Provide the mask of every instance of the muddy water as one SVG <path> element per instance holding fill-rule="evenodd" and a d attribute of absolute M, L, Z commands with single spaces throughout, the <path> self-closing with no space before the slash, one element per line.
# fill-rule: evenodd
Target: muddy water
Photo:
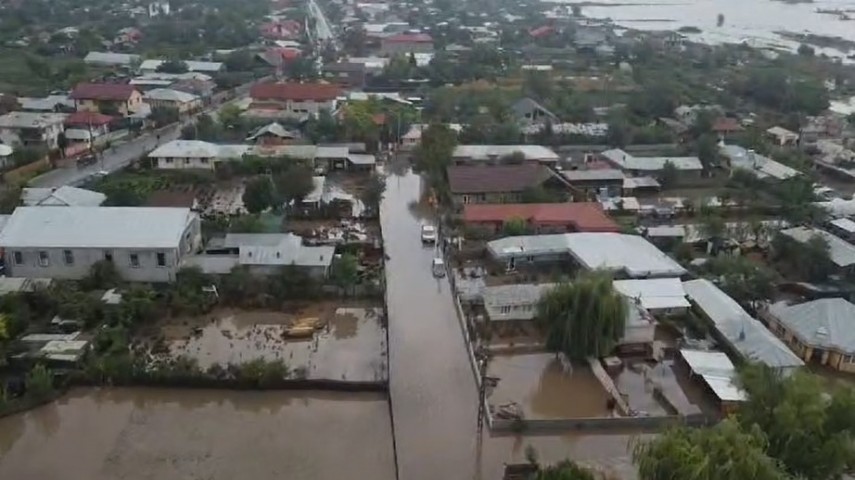
<path fill-rule="evenodd" d="M 627 480 L 635 477 L 627 446 L 636 436 L 629 434 L 573 434 L 561 436 L 491 437 L 486 433 L 479 445 L 477 425 L 477 392 L 447 280 L 437 280 L 431 274 L 432 249 L 421 247 L 418 224 L 428 215 L 420 205 L 421 182 L 418 176 L 398 167 L 388 179 L 381 217 L 386 251 L 390 258 L 386 266 L 390 346 L 390 385 L 399 468 L 399 478 L 403 480 L 500 479 L 504 462 L 525 461 L 525 445 L 534 446 L 543 462 L 553 462 L 569 457 L 587 464 L 607 469 Z M 548 392 L 542 403 L 548 407 L 565 400 L 561 392 Z M 537 378 L 542 372 L 533 371 L 532 377 Z"/>
<path fill-rule="evenodd" d="M 489 404 L 496 406 L 510 402 L 515 402 L 520 405 L 526 418 L 584 418 L 610 416 L 607 406 L 608 395 L 591 371 L 586 365 L 576 366 L 569 372 L 565 372 L 560 362 L 554 354 L 546 353 L 535 354 L 499 356 L 494 357 L 490 362 L 488 374 L 499 379 L 497 386 L 489 397 Z"/>
<path fill-rule="evenodd" d="M 196 359 L 203 369 L 217 363 L 223 366 L 232 363 L 237 364 L 260 358 L 267 360 L 283 360 L 291 369 L 303 369 L 307 378 L 358 381 L 386 380 L 386 344 L 385 333 L 380 323 L 381 310 L 376 308 L 339 307 L 328 305 L 321 305 L 314 308 L 290 313 L 267 311 L 216 310 L 202 317 L 173 321 L 162 329 L 172 355 L 185 355 Z M 318 318 L 326 325 L 310 337 L 297 339 L 285 337 L 286 329 L 294 320 L 305 317 Z"/>
<path fill-rule="evenodd" d="M 54 479 L 77 480 L 246 479 L 271 480 L 284 478 L 309 480 L 354 478 L 353 472 L 360 472 L 359 478 L 393 480 L 395 475 L 388 407 L 385 396 L 374 394 L 347 394 L 277 393 L 138 389 L 80 389 L 52 404 L 24 414 L 0 419 L 0 479 L 33 480 Z"/>

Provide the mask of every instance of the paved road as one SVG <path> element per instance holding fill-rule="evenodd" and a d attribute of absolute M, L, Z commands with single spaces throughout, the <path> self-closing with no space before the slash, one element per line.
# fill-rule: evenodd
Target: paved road
<path fill-rule="evenodd" d="M 315 19 L 315 27 L 317 40 L 320 42 L 324 42 L 335 41 L 335 36 L 332 29 L 321 8 L 317 4 L 315 0 L 308 0 L 308 9 Z"/>
<path fill-rule="evenodd" d="M 179 138 L 182 127 L 193 122 L 195 118 L 185 120 L 180 124 L 165 127 L 156 131 L 149 132 L 127 142 L 116 145 L 108 152 L 104 152 L 102 159 L 94 164 L 84 168 L 71 167 L 55 169 L 35 178 L 29 182 L 30 186 L 37 187 L 57 187 L 65 185 L 75 186 L 84 183 L 99 171 L 104 171 L 112 173 L 122 169 L 160 145 Z M 248 83 L 235 88 L 233 92 L 218 94 L 214 96 L 212 106 L 199 114 L 209 114 L 216 118 L 216 114 L 221 108 L 229 103 L 228 99 L 234 97 L 241 98 L 247 94 L 253 83 Z M 268 80 L 269 76 L 256 81 L 260 82 Z"/>

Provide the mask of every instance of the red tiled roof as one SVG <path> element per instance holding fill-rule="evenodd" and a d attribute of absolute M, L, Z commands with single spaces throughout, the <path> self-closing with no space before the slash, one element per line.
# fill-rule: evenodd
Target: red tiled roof
<path fill-rule="evenodd" d="M 548 25 L 544 25 L 536 28 L 529 31 L 529 35 L 536 38 L 543 37 L 548 35 L 554 32 L 554 28 Z"/>
<path fill-rule="evenodd" d="M 514 218 L 518 218 L 538 224 L 572 224 L 576 231 L 585 232 L 620 232 L 620 228 L 603 210 L 599 203 L 593 202 L 582 202 L 578 203 L 526 204 L 490 204 L 466 205 L 464 209 L 464 221 L 477 223 L 482 222 L 505 222 Z"/>
<path fill-rule="evenodd" d="M 452 166 L 447 169 L 450 188 L 452 193 L 486 193 L 519 192 L 529 188 L 538 186 L 553 175 L 547 167 L 537 164 L 520 164 L 518 165 L 504 165 Z"/>
<path fill-rule="evenodd" d="M 305 101 L 309 100 L 320 101 L 327 101 L 332 100 L 344 93 L 338 85 L 311 83 L 302 84 L 300 83 L 266 83 L 253 86 L 250 91 L 250 95 L 253 100 L 282 100 Z"/>
<path fill-rule="evenodd" d="M 80 126 L 89 126 L 87 125 L 100 126 L 110 123 L 114 118 L 110 116 L 96 112 L 82 111 L 71 113 L 64 121 L 65 125 Z"/>
<path fill-rule="evenodd" d="M 108 100 L 117 101 L 128 100 L 136 89 L 133 85 L 125 84 L 108 84 L 84 83 L 77 85 L 71 93 L 70 98 L 77 100 Z"/>
<path fill-rule="evenodd" d="M 431 43 L 434 41 L 430 35 L 422 33 L 417 34 L 399 34 L 388 37 L 384 39 L 384 41 L 394 43 Z"/>
<path fill-rule="evenodd" d="M 743 127 L 739 123 L 737 119 L 726 117 L 718 117 L 714 122 L 712 126 L 712 130 L 716 132 L 729 132 L 742 131 Z"/>

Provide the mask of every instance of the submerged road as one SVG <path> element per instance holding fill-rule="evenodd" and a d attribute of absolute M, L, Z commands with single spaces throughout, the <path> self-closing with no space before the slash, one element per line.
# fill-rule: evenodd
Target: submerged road
<path fill-rule="evenodd" d="M 390 360 L 390 391 L 399 468 L 399 480 L 472 479 L 476 469 L 477 388 L 468 360 L 463 337 L 452 301 L 451 289 L 447 279 L 435 279 L 431 272 L 433 249 L 421 245 L 419 206 L 422 179 L 413 173 L 407 173 L 402 176 L 390 175 L 381 209 L 381 218 L 385 248 L 389 258 L 386 265 Z"/>

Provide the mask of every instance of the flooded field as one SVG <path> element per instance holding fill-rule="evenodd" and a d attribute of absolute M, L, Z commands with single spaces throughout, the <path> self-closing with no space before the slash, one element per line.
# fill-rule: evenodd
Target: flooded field
<path fill-rule="evenodd" d="M 196 359 L 203 369 L 215 364 L 241 363 L 260 358 L 267 360 L 281 359 L 291 368 L 305 374 L 305 378 L 360 381 L 377 381 L 386 379 L 386 337 L 381 321 L 382 309 L 368 306 L 346 307 L 331 303 L 321 303 L 287 312 L 262 311 L 218 310 L 201 317 L 170 320 L 170 324 L 160 327 L 171 355 L 185 355 Z M 303 338 L 291 338 L 286 333 L 296 320 L 318 318 L 320 327 L 313 335 Z"/>
<path fill-rule="evenodd" d="M 576 418 L 602 417 L 611 415 L 607 407 L 608 394 L 587 366 L 574 366 L 571 372 L 565 373 L 560 362 L 553 353 L 536 353 L 521 355 L 498 355 L 491 360 L 488 371 L 488 375 L 499 379 L 497 386 L 489 397 L 489 402 L 493 407 L 515 401 L 522 409 L 526 418 L 535 419 Z"/>
<path fill-rule="evenodd" d="M 114 480 L 185 479 L 230 480 L 240 478 L 259 480 L 289 479 L 336 480 L 353 477 L 353 472 L 359 472 L 359 478 L 394 480 L 395 474 L 390 422 L 386 397 L 378 394 L 340 394 L 140 389 L 80 389 L 73 392 L 59 401 L 27 413 L 0 419 L 0 478 L 13 480 Z"/>
<path fill-rule="evenodd" d="M 855 9 L 855 2 L 848 0 L 818 0 L 813 2 L 793 4 L 788 2 L 767 0 L 691 0 L 676 2 L 669 0 L 598 0 L 595 6 L 584 6 L 582 12 L 585 16 L 601 19 L 611 18 L 618 25 L 641 30 L 675 30 L 685 26 L 699 27 L 702 33 L 687 35 L 691 39 L 707 43 L 739 43 L 746 42 L 754 46 L 769 46 L 796 50 L 798 42 L 782 39 L 775 31 L 805 32 L 829 36 L 837 36 L 855 42 L 855 21 L 841 21 L 837 16 L 817 13 L 816 9 Z M 816 52 L 841 57 L 848 52 L 827 48 L 818 48 Z M 555 3 L 581 3 L 575 0 L 549 0 Z M 718 14 L 723 15 L 724 21 L 721 26 L 717 26 Z"/>
<path fill-rule="evenodd" d="M 716 410 L 713 400 L 704 392 L 700 383 L 691 380 L 687 368 L 669 359 L 655 364 L 641 361 L 627 363 L 618 373 L 611 375 L 617 388 L 625 397 L 630 407 L 635 411 L 653 416 L 689 413 L 700 411 L 711 414 Z M 654 394 L 654 388 L 660 388 L 666 400 Z M 672 411 L 675 407 L 677 412 Z"/>

